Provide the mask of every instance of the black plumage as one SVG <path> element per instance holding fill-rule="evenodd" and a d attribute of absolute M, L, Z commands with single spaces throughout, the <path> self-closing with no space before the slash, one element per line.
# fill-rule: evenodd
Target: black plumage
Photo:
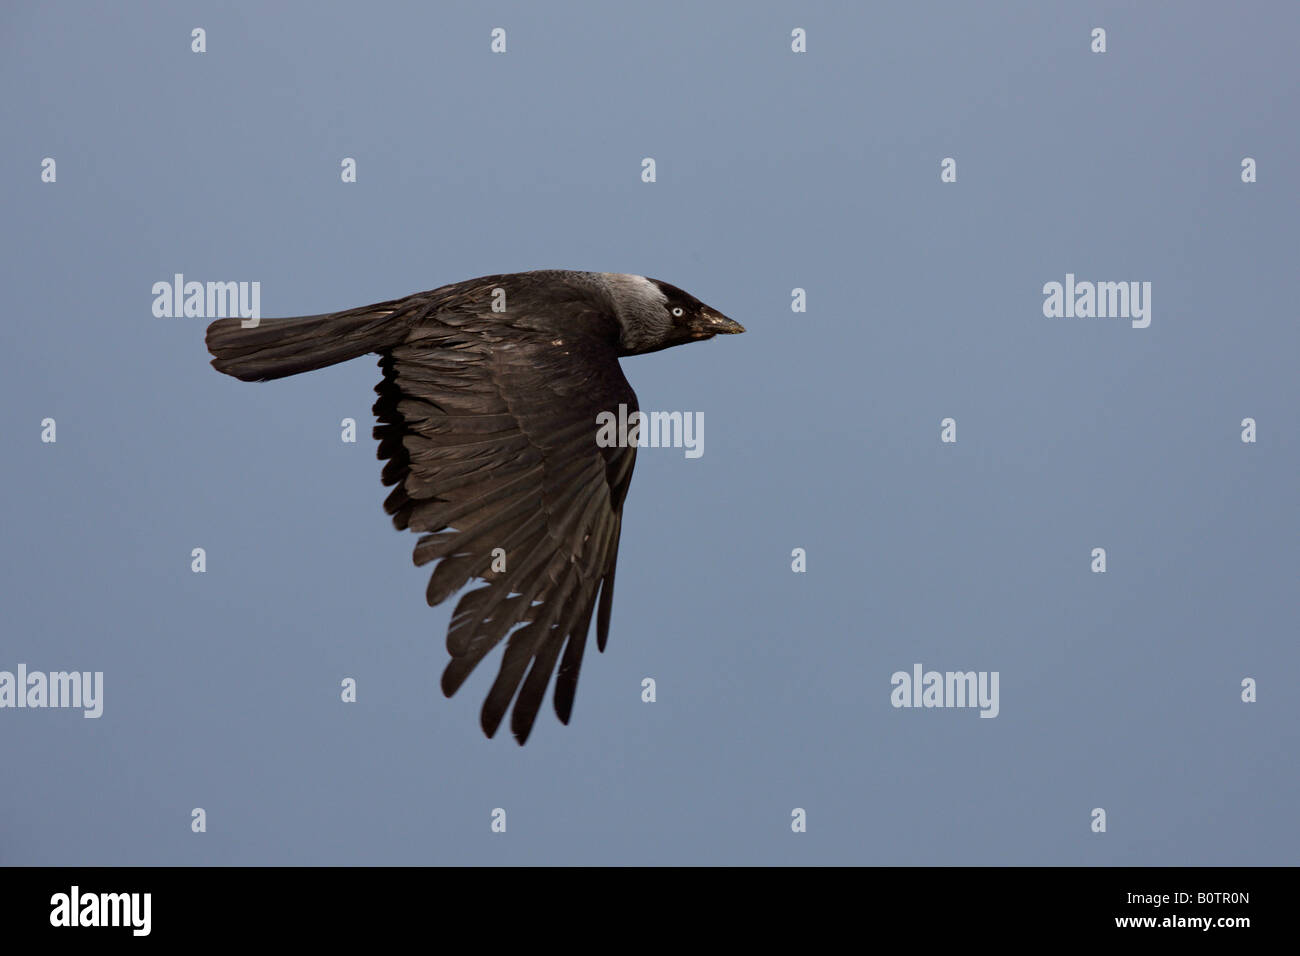
<path fill-rule="evenodd" d="M 608 637 L 622 513 L 637 447 L 600 447 L 596 440 L 598 413 L 636 410 L 638 402 L 617 360 L 720 334 L 743 332 L 742 327 L 669 283 L 624 274 L 545 271 L 478 278 L 400 299 L 326 315 L 264 320 L 247 330 L 233 317 L 210 324 L 206 341 L 216 369 L 245 381 L 273 380 L 376 352 L 383 375 L 374 409 L 383 483 L 393 488 L 384 504 L 396 527 L 421 534 L 413 552 L 416 565 L 435 564 L 425 595 L 433 606 L 477 579 L 483 583 L 462 594 L 446 634 L 450 661 L 441 679 L 444 693 L 451 697 L 485 655 L 505 638 L 505 654 L 480 716 L 483 730 L 492 737 L 514 700 L 511 729 L 520 744 L 526 742 L 553 672 L 557 673 L 554 706 L 561 721 L 568 723 L 591 618 L 596 616 L 597 648 L 603 652 Z"/>

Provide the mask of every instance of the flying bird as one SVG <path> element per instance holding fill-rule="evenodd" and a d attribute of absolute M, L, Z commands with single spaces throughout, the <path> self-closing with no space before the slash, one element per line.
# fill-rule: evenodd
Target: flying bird
<path fill-rule="evenodd" d="M 266 320 L 246 329 L 238 318 L 222 318 L 208 326 L 206 341 L 215 369 L 244 381 L 270 381 L 378 352 L 382 376 L 374 409 L 383 485 L 393 487 L 383 506 L 397 528 L 420 533 L 413 555 L 416 566 L 435 564 L 425 593 L 429 606 L 438 605 L 473 580 L 482 581 L 458 600 L 447 633 L 448 664 L 440 680 L 443 693 L 451 697 L 483 658 L 509 635 L 499 671 L 480 712 L 481 727 L 492 738 L 513 702 L 510 728 L 520 745 L 526 742 L 554 671 L 554 710 L 568 724 L 591 619 L 596 616 L 597 649 L 604 651 L 608 637 L 622 516 L 637 447 L 601 447 L 596 440 L 599 413 L 637 410 L 637 401 L 618 360 L 745 329 L 674 285 L 637 275 L 550 270 L 477 278 L 401 298 L 330 314 Z"/>

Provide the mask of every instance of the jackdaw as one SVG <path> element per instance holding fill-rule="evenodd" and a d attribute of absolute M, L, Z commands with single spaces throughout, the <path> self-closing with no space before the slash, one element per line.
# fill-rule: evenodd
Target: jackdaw
<path fill-rule="evenodd" d="M 636 456 L 635 439 L 623 447 L 600 447 L 596 441 L 598 413 L 637 410 L 637 399 L 617 360 L 745 329 L 672 284 L 636 275 L 549 270 L 477 278 L 390 301 L 323 315 L 266 320 L 244 329 L 239 318 L 223 318 L 208 326 L 206 343 L 216 369 L 244 381 L 273 380 L 378 352 L 383 375 L 374 409 L 383 485 L 394 486 L 383 505 L 397 528 L 421 533 L 413 551 L 416 565 L 436 563 L 425 594 L 429 605 L 437 605 L 474 579 L 484 582 L 459 598 L 445 639 L 451 659 L 441 678 L 442 691 L 450 698 L 489 651 L 509 635 L 500 669 L 480 713 L 482 729 L 492 738 L 514 699 L 511 729 L 521 746 L 527 739 L 557 662 L 554 708 L 562 723 L 570 719 L 588 628 L 597 603 L 597 648 L 603 652 L 608 637 L 621 518 Z"/>

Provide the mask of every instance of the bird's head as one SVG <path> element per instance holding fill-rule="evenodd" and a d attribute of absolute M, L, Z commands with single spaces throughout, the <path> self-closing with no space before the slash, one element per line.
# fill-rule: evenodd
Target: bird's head
<path fill-rule="evenodd" d="M 719 334 L 737 334 L 745 331 L 743 326 L 702 302 L 683 290 L 666 282 L 641 276 L 621 274 L 606 274 L 606 280 L 614 301 L 616 314 L 621 327 L 620 342 L 622 355 L 643 354 L 694 341 L 711 338 Z"/>

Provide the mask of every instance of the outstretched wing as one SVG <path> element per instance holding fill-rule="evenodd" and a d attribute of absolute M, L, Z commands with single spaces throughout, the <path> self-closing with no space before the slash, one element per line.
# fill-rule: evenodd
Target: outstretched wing
<path fill-rule="evenodd" d="M 558 660 L 554 705 L 561 722 L 569 721 L 589 625 L 598 599 L 597 644 L 602 652 L 607 640 L 623 505 L 634 465 L 636 447 L 598 447 L 597 414 L 636 409 L 636 398 L 611 347 L 586 337 L 556 338 L 544 332 L 513 330 L 509 338 L 460 333 L 445 326 L 415 329 L 405 343 L 381 353 L 382 380 L 374 408 L 384 484 L 395 486 L 384 505 L 397 527 L 422 533 L 413 553 L 417 566 L 437 562 L 426 591 L 429 605 L 439 604 L 475 578 L 486 582 L 461 596 L 448 629 L 447 648 L 452 657 L 442 677 L 442 691 L 451 697 L 487 653 L 509 635 L 499 672 L 481 711 L 481 726 L 491 738 L 514 700 L 511 730 L 521 745 L 527 739 Z"/>

